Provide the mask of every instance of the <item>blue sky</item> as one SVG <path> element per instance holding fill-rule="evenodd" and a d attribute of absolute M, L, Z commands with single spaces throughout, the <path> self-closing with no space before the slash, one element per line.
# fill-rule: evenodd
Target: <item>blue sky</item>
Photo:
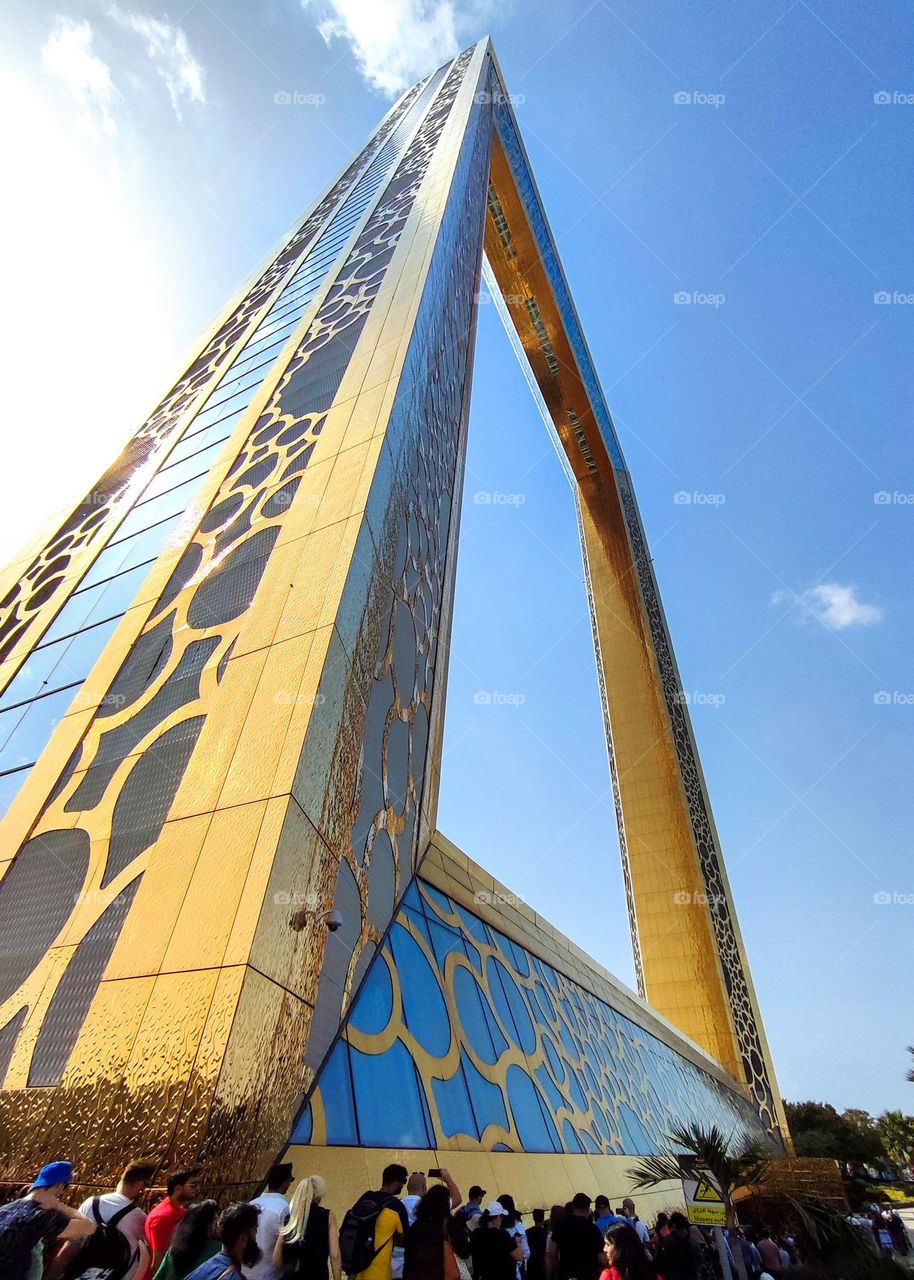
<path fill-rule="evenodd" d="M 637 488 L 783 1094 L 849 1105 L 914 1110 L 913 1087 L 905 1083 L 914 923 L 910 562 L 914 490 L 908 434 L 914 274 L 910 226 L 914 100 L 909 13 L 901 3 L 718 2 L 424 3 L 414 0 L 178 4 L 12 3 L 5 5 L 0 96 L 8 123 L 6 171 L 18 177 L 3 211 L 4 278 L 19 315 L 5 349 L 16 380 L 6 385 L 11 467 L 0 512 L 0 558 L 11 556 L 24 532 L 83 492 L 153 405 L 189 344 L 374 127 L 397 90 L 485 31 L 492 34 L 589 341 Z M 481 306 L 449 696 L 441 829 L 626 981 L 633 974 L 572 498 L 491 303 Z M 283 91 L 300 94 L 300 106 L 275 101 Z M 480 703 L 479 692 L 515 695 Z"/>

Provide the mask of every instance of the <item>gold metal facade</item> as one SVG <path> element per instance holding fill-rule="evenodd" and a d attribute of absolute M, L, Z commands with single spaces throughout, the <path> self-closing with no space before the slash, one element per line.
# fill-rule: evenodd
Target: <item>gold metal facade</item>
<path fill-rule="evenodd" d="M 479 264 L 483 242 L 503 292 L 529 300 L 511 314 L 576 475 L 637 941 L 647 997 L 739 1079 L 748 1081 L 763 1115 L 777 1096 L 726 887 L 721 910 L 736 942 L 727 952 L 720 922 L 706 906 L 673 911 L 672 891 L 708 889 L 681 741 L 670 716 L 663 666 L 624 491 L 580 365 L 576 319 L 562 307 L 504 130 L 515 128 L 489 44 L 483 41 L 403 97 L 370 143 L 215 328 L 190 368 L 98 487 L 53 536 L 6 575 L 0 610 L 0 690 L 7 686 L 107 545 L 219 372 L 374 164 L 390 166 L 304 313 L 217 454 L 170 544 L 157 559 L 0 825 L 0 1016 L 0 1177 L 24 1180 L 51 1150 L 77 1155 L 82 1182 L 106 1182 L 140 1142 L 166 1166 L 204 1161 L 212 1183 L 245 1195 L 287 1140 L 292 1121 L 434 831 Z M 344 927 L 330 935 L 315 917 L 336 905 Z M 758 1044 L 759 1066 L 747 1069 L 747 1035 Z M 749 995 L 729 996 L 738 969 Z"/>

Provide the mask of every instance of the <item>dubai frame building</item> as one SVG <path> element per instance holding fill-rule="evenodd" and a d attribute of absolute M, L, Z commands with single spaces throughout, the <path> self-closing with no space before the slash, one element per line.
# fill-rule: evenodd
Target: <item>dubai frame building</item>
<path fill-rule="evenodd" d="M 375 1181 L 386 1151 L 546 1204 L 611 1183 L 634 1156 L 668 1148 L 673 1125 L 714 1122 L 734 1138 L 789 1139 L 634 492 L 489 40 L 481 41 L 404 94 L 363 149 L 207 333 L 188 368 L 94 489 L 63 523 L 3 574 L 0 593 L 0 1180 L 25 1181 L 45 1159 L 72 1156 L 80 1184 L 103 1185 L 141 1148 L 170 1168 L 198 1163 L 223 1196 L 249 1196 L 275 1157 L 288 1149 L 299 1173 L 323 1171 L 341 1195 Z M 623 986 L 435 830 L 478 289 L 482 265 L 575 490 L 640 995 Z"/>

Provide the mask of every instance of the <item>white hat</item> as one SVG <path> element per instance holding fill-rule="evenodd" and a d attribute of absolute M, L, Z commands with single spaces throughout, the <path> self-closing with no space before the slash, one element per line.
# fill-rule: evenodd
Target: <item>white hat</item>
<path fill-rule="evenodd" d="M 486 1210 L 490 1218 L 500 1216 L 506 1216 L 507 1211 L 502 1204 L 497 1201 L 491 1201 L 487 1207 Z"/>

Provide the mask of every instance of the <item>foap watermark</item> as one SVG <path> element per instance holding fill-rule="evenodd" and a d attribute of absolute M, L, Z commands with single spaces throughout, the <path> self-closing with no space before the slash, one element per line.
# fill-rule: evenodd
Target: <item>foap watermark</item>
<path fill-rule="evenodd" d="M 891 91 L 884 90 L 873 93 L 873 101 L 875 105 L 914 105 L 914 92 L 899 91 L 897 90 Z"/>
<path fill-rule="evenodd" d="M 477 490 L 472 497 L 475 505 L 508 506 L 519 507 L 525 504 L 526 495 L 522 493 L 512 493 L 484 490 Z"/>
<path fill-rule="evenodd" d="M 695 491 L 680 491 L 673 493 L 673 505 L 684 506 L 690 505 L 718 507 L 723 505 L 726 500 L 725 495 L 718 493 Z"/>
<path fill-rule="evenodd" d="M 873 896 L 874 905 L 914 905 L 914 892 L 907 892 L 882 890 L 875 892 Z"/>
<path fill-rule="evenodd" d="M 489 92 L 484 90 L 477 92 L 474 96 L 474 101 L 481 105 L 508 105 L 515 106 L 522 105 L 526 100 L 526 95 L 520 94 L 506 93 L 502 91 Z"/>
<path fill-rule="evenodd" d="M 875 705 L 884 706 L 914 706 L 914 692 L 881 690 L 873 694 L 873 701 Z"/>
<path fill-rule="evenodd" d="M 525 306 L 528 299 L 526 294 L 522 293 L 501 293 L 501 301 L 508 307 Z M 478 305 L 485 305 L 496 301 L 488 290 L 481 290 L 474 295 L 475 301 Z"/>
<path fill-rule="evenodd" d="M 526 905 L 526 900 L 521 895 L 508 891 L 493 890 L 495 891 L 480 890 L 474 893 L 474 902 L 480 905 L 493 905 L 501 907 L 507 906 L 514 907 L 521 905 Z"/>
<path fill-rule="evenodd" d="M 914 292 L 908 292 L 897 290 L 889 291 L 884 290 L 873 293 L 873 302 L 877 305 L 898 305 L 907 306 L 914 305 Z"/>
<path fill-rule="evenodd" d="M 694 691 L 680 690 L 676 695 L 676 700 L 682 705 L 694 706 L 705 705 L 717 708 L 725 704 L 726 699 L 724 694 L 718 692 L 704 691 Z"/>
<path fill-rule="evenodd" d="M 519 693 L 511 693 L 496 691 L 479 690 L 474 693 L 473 702 L 478 706 L 509 706 L 518 707 L 526 703 L 526 695 Z"/>
<path fill-rule="evenodd" d="M 896 491 L 876 491 L 873 496 L 874 505 L 914 505 L 914 493 L 907 493 Z"/>
<path fill-rule="evenodd" d="M 274 904 L 281 906 L 294 906 L 310 911 L 318 911 L 322 904 L 318 897 L 313 893 L 303 893 L 297 890 L 279 891 L 273 895 Z"/>
<path fill-rule="evenodd" d="M 308 92 L 297 90 L 280 90 L 273 95 L 274 105 L 291 105 L 296 106 L 319 107 L 326 103 L 326 95 L 322 93 Z"/>
<path fill-rule="evenodd" d="M 722 894 L 710 894 L 705 891 L 698 891 L 678 890 L 672 894 L 673 903 L 677 905 L 700 906 L 709 906 L 726 905 L 726 897 Z"/>
<path fill-rule="evenodd" d="M 300 705 L 319 706 L 325 702 L 326 696 L 322 693 L 286 690 L 278 690 L 274 695 L 273 701 L 278 705 Z"/>
<path fill-rule="evenodd" d="M 726 298 L 723 293 L 715 292 L 689 291 L 678 291 L 673 294 L 673 305 L 680 305 L 709 306 L 716 308 L 725 304 Z"/>
<path fill-rule="evenodd" d="M 725 103 L 725 95 L 720 93 L 710 93 L 702 91 L 681 91 L 674 92 L 673 103 L 678 106 L 687 105 L 709 106 L 717 109 Z"/>

